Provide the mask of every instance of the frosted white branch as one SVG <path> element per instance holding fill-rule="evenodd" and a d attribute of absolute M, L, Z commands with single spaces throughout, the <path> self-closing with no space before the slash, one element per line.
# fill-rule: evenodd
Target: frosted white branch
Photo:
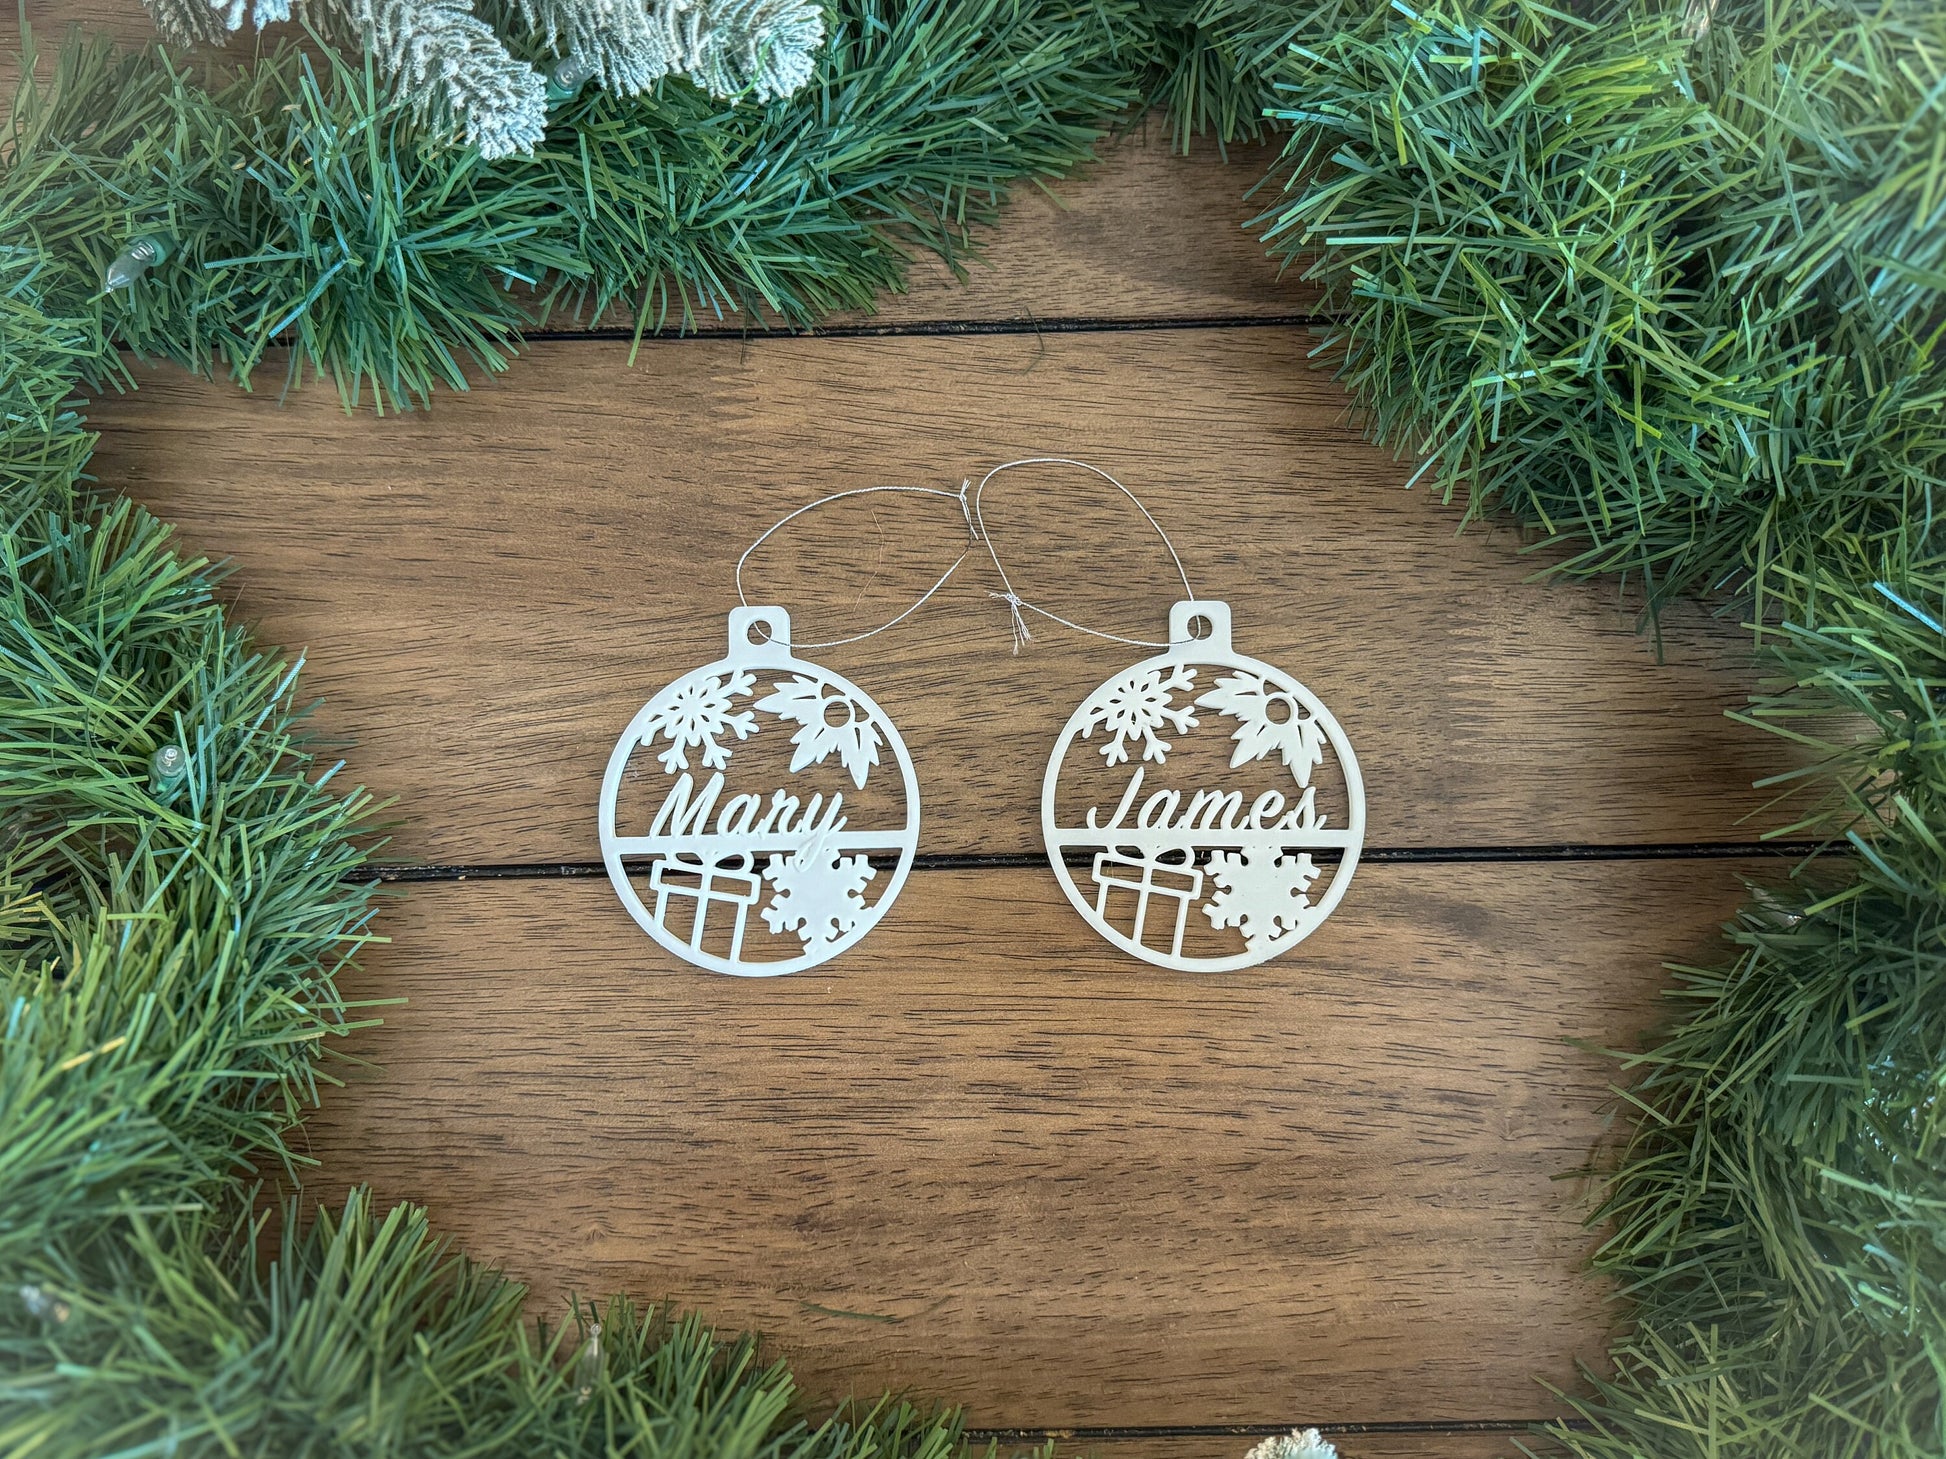
<path fill-rule="evenodd" d="M 548 103 L 545 81 L 538 67 L 518 58 L 507 43 L 589 60 L 601 85 L 619 95 L 637 95 L 672 73 L 682 73 L 718 98 L 764 102 L 790 95 L 810 78 L 825 33 L 822 9 L 810 0 L 479 0 L 478 8 L 469 0 L 295 0 L 322 29 L 370 52 L 383 79 L 429 114 L 448 114 L 460 135 L 490 158 L 530 152 L 544 135 Z M 249 17 L 257 28 L 290 19 L 294 0 L 145 0 L 160 32 L 178 44 L 220 44 Z"/>
<path fill-rule="evenodd" d="M 713 94 L 724 98 L 750 93 L 760 102 L 787 96 L 809 79 L 825 33 L 821 8 L 804 0 L 717 0 L 714 4 L 685 0 L 666 0 L 662 7 L 676 60 L 674 65 Z"/>
<path fill-rule="evenodd" d="M 457 124 L 462 137 L 490 158 L 530 152 L 545 133 L 547 88 L 537 69 L 513 56 L 492 28 L 475 14 L 467 0 L 310 0 L 318 8 L 332 10 L 375 58 L 379 70 L 401 93 L 419 99 L 430 111 L 442 104 Z"/>
<path fill-rule="evenodd" d="M 171 44 L 186 46 L 201 44 L 222 45 L 227 38 L 224 7 L 212 7 L 208 0 L 144 0 L 144 4 L 159 33 Z"/>
<path fill-rule="evenodd" d="M 1311 1428 L 1265 1439 L 1249 1451 L 1244 1459 L 1338 1459 L 1338 1451 L 1315 1428 Z"/>

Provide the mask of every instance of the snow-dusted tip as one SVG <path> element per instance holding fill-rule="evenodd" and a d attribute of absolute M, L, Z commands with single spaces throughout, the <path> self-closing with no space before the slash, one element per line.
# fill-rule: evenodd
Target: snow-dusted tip
<path fill-rule="evenodd" d="M 1338 1451 L 1314 1427 L 1268 1438 L 1249 1450 L 1244 1459 L 1338 1459 Z"/>
<path fill-rule="evenodd" d="M 750 96 L 761 103 L 791 95 L 809 79 L 825 35 L 822 7 L 804 0 L 723 0 L 686 13 L 683 69 L 714 95 L 726 97 Z"/>

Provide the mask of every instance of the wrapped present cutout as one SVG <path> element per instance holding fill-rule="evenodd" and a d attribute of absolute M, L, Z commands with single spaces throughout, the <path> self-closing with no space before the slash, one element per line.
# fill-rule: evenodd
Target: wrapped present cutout
<path fill-rule="evenodd" d="M 1180 955 L 1188 910 L 1201 897 L 1205 874 L 1194 866 L 1194 849 L 1182 847 L 1168 851 L 1127 855 L 1113 849 L 1096 854 L 1092 875 L 1097 887 L 1095 909 L 1109 924 L 1116 925 L 1109 908 L 1111 893 L 1119 903 L 1129 894 L 1135 898 L 1130 940 L 1143 945 L 1153 901 L 1162 898 L 1164 915 L 1173 914 L 1170 955 Z"/>
<path fill-rule="evenodd" d="M 739 958 L 749 908 L 762 893 L 762 879 L 753 873 L 750 853 L 738 853 L 719 863 L 709 863 L 689 853 L 679 853 L 653 865 L 649 883 L 656 894 L 654 918 L 664 924 L 671 896 L 694 900 L 694 918 L 689 943 L 692 948 L 702 949 L 711 908 L 721 905 L 734 908 L 730 960 Z"/>

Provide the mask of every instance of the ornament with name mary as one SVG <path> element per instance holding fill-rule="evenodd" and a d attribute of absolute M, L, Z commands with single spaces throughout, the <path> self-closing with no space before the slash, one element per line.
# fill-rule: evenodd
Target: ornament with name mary
<path fill-rule="evenodd" d="M 817 966 L 857 943 L 890 908 L 910 870 L 917 843 L 919 802 L 912 763 L 898 731 L 881 709 L 852 682 L 791 652 L 789 616 L 778 606 L 732 610 L 727 655 L 672 682 L 640 709 L 616 745 L 604 777 L 599 808 L 600 847 L 611 881 L 634 920 L 668 951 L 700 967 L 741 976 L 772 976 Z"/>

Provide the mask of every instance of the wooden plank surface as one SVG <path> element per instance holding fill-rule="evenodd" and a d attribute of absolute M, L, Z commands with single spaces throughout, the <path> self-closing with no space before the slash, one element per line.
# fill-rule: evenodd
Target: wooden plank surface
<path fill-rule="evenodd" d="M 1187 157 L 1171 151 L 1167 119 L 1152 114 L 1101 146 L 1100 161 L 1059 182 L 1019 185 L 998 227 L 980 231 L 980 250 L 961 284 L 935 255 L 916 256 L 905 294 L 885 298 L 869 315 L 842 315 L 829 322 L 840 326 L 870 321 L 905 326 L 936 320 L 991 322 L 1211 319 L 1299 315 L 1317 307 L 1320 290 L 1301 280 L 1301 269 L 1281 270 L 1244 225 L 1271 204 L 1272 193 L 1250 200 L 1244 195 L 1266 175 L 1275 147 L 1231 148 L 1227 164 L 1214 147 L 1200 142 Z"/>
<path fill-rule="evenodd" d="M 9 63 L 16 59 L 21 31 L 20 21 L 23 14 L 44 52 L 63 40 L 70 27 L 78 27 L 89 35 L 103 35 L 124 46 L 147 44 L 155 39 L 157 32 L 140 0 L 18 0 L 0 13 L 0 42 L 4 42 Z M 10 68 L 4 78 L 10 86 L 14 73 Z"/>
<path fill-rule="evenodd" d="M 1102 147 L 1102 161 L 1053 184 L 1019 184 L 1000 227 L 979 230 L 980 245 L 962 282 L 936 255 L 916 256 L 906 294 L 884 297 L 873 311 L 835 315 L 825 324 L 840 327 L 869 321 L 898 327 L 943 320 L 983 323 L 1113 319 L 1176 319 L 1299 314 L 1315 306 L 1317 290 L 1281 273 L 1242 225 L 1264 208 L 1243 195 L 1263 178 L 1274 148 L 1232 148 L 1227 165 L 1214 146 L 1198 144 L 1187 159 L 1172 152 L 1165 120 L 1138 120 Z M 28 16 L 44 53 L 56 47 L 71 23 L 131 46 L 153 42 L 155 30 L 139 0 L 29 0 Z M 19 27 L 11 4 L 0 17 L 0 88 L 12 92 Z M 246 58 L 257 44 L 248 30 L 218 55 Z M 740 321 L 733 317 L 703 325 L 734 330 Z M 273 38 L 293 31 L 282 25 L 268 33 Z"/>
<path fill-rule="evenodd" d="M 1193 979 L 1134 964 L 1094 938 L 1041 870 L 937 871 L 918 875 L 870 940 L 824 969 L 754 984 L 684 969 L 639 934 L 600 878 L 449 883 L 413 889 L 352 992 L 411 1000 L 357 1046 L 384 1067 L 358 1075 L 307 1126 L 323 1192 L 370 1180 L 382 1198 L 425 1201 L 438 1227 L 535 1284 L 541 1301 L 617 1288 L 691 1305 L 773 1339 L 817 1396 L 896 1385 L 968 1405 L 972 1422 L 997 1427 L 1407 1421 L 1531 1417 L 1549 1410 L 1536 1378 L 1571 1386 L 1573 1357 L 1597 1358 L 1609 1311 L 1580 1266 L 1587 1247 L 1575 1186 L 1558 1181 L 1601 1135 L 1608 1065 L 1568 1041 L 1625 1039 L 1654 1014 L 1660 958 L 1702 954 L 1739 897 L 1738 865 L 1367 866 L 1340 912 L 1293 955 L 1249 973 Z"/>
<path fill-rule="evenodd" d="M 400 417 L 345 416 L 322 391 L 278 403 L 156 370 L 132 399 L 96 407 L 99 476 L 176 522 L 195 551 L 235 559 L 237 605 L 272 641 L 309 649 L 323 728 L 357 740 L 351 771 L 407 808 L 398 854 L 443 864 L 592 859 L 595 790 L 614 741 L 637 707 L 672 677 L 721 655 L 737 554 L 781 515 L 829 491 L 888 481 L 947 487 L 1011 456 L 1060 451 L 1093 460 L 1138 488 L 1175 539 L 1198 592 L 1234 602 L 1238 648 L 1293 671 L 1338 715 L 1367 769 L 1373 846 L 1749 841 L 1756 780 L 1786 762 L 1779 744 L 1722 718 L 1749 686 L 1742 632 L 1679 609 L 1666 622 L 1662 665 L 1628 609 L 1598 588 L 1536 584 L 1505 529 L 1454 538 L 1459 513 L 1402 487 L 1408 470 L 1362 440 L 1297 330 L 1252 329 L 963 339 L 688 341 L 653 345 L 626 371 L 617 345 L 544 344 L 494 388 Z M 919 768 L 926 853 L 1035 851 L 1039 776 L 1060 725 L 1086 692 L 1141 653 L 1044 624 L 1016 657 L 990 565 L 975 557 L 931 606 L 887 635 L 812 656 L 857 679 L 899 724 Z M 1023 594 L 1068 616 L 1137 638 L 1163 638 L 1173 586 L 1164 556 L 1120 497 L 1083 474 L 1050 469 L 1000 478 L 988 518 Z M 968 544 L 957 506 L 934 498 L 872 496 L 799 521 L 750 562 L 750 592 L 794 607 L 800 643 L 855 634 L 909 604 Z"/>

